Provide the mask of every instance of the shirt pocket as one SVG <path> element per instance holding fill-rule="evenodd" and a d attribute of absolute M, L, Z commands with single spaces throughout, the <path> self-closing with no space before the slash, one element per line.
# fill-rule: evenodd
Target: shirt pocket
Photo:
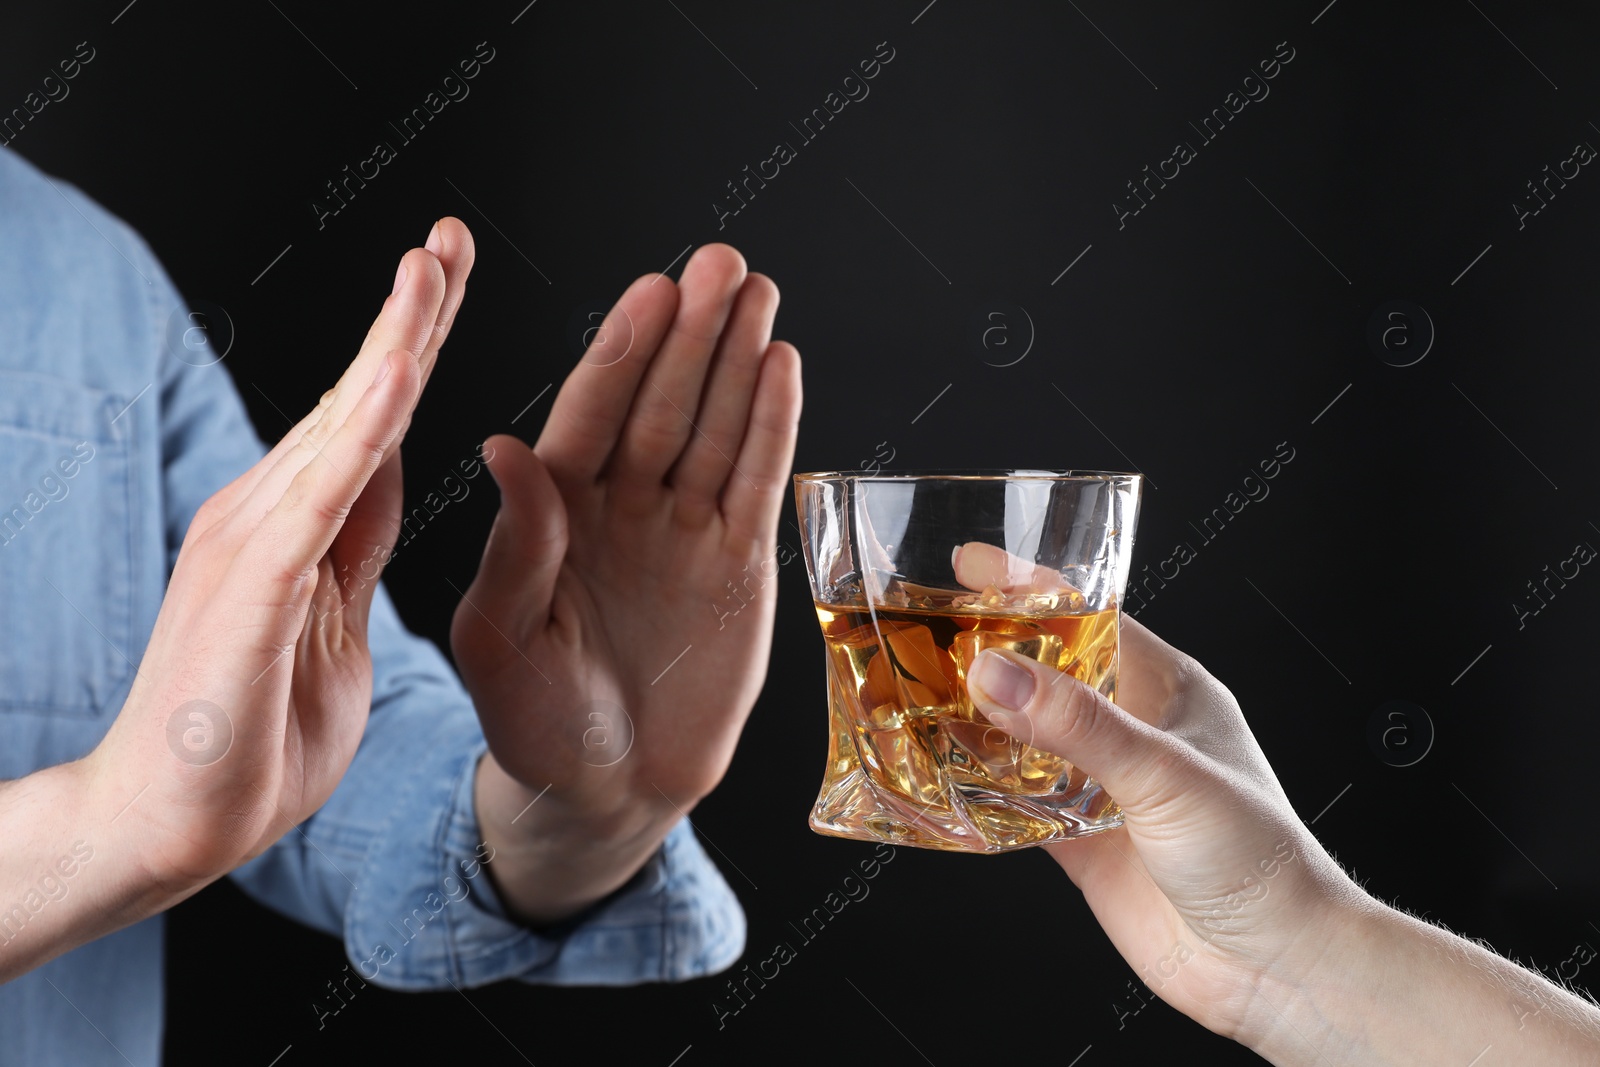
<path fill-rule="evenodd" d="M 0 712 L 88 718 L 102 717 L 134 672 L 132 629 L 135 513 L 132 444 L 136 423 L 126 396 L 40 375 L 0 370 Z"/>

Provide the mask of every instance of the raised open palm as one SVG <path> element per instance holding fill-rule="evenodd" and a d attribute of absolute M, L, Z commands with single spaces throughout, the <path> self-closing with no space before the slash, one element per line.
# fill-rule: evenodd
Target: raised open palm
<path fill-rule="evenodd" d="M 473 258 L 472 238 L 458 220 L 444 219 L 424 247 L 405 254 L 390 294 L 355 358 L 318 405 L 261 460 L 203 503 L 189 526 L 131 693 L 103 741 L 87 760 L 107 805 L 127 809 L 122 829 L 134 840 L 136 861 L 172 891 L 191 891 L 259 853 L 324 803 L 347 770 L 364 730 L 371 701 L 372 669 L 365 631 L 375 583 L 341 581 L 367 562 L 385 560 L 398 530 L 401 501 L 400 443 L 460 301 Z"/>
<path fill-rule="evenodd" d="M 793 346 L 770 340 L 778 289 L 726 245 L 707 245 L 690 257 L 679 286 L 660 274 L 640 278 L 624 293 L 569 376 L 533 449 L 509 437 L 491 437 L 489 465 L 504 495 L 478 574 L 455 613 L 451 643 L 497 764 L 532 795 L 550 794 L 539 806 L 594 823 L 623 819 L 660 830 L 718 783 L 765 676 L 776 591 L 775 534 L 788 483 L 800 403 L 799 358 Z"/>

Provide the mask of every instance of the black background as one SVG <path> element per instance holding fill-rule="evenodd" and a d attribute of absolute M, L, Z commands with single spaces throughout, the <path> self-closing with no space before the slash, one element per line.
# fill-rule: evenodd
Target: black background
<path fill-rule="evenodd" d="M 466 305 L 406 443 L 408 485 L 429 487 L 496 430 L 535 436 L 554 390 L 510 423 L 573 363 L 572 323 L 690 246 L 726 239 L 783 289 L 778 333 L 802 350 L 808 396 L 796 469 L 855 468 L 893 450 L 889 466 L 1137 467 L 1149 476 L 1135 567 L 1162 562 L 1182 540 L 1199 550 L 1139 617 L 1206 664 L 1235 691 L 1303 819 L 1372 892 L 1555 973 L 1578 942 L 1600 943 L 1589 813 L 1598 578 L 1584 571 L 1520 627 L 1513 601 L 1600 530 L 1595 502 L 1592 307 L 1600 180 L 1584 170 L 1520 228 L 1512 203 L 1581 141 L 1599 144 L 1594 14 L 1471 3 L 962 3 L 503 3 L 421 6 L 62 2 L 6 16 L 0 38 L 0 108 L 9 110 L 84 39 L 97 56 L 11 147 L 93 195 L 145 234 L 188 298 L 225 307 L 237 331 L 227 363 L 263 436 L 274 439 L 334 381 L 387 292 L 397 258 L 447 212 L 474 229 L 479 256 Z M 979 858 L 901 850 L 877 881 L 720 1031 L 712 1004 L 722 980 L 611 991 L 504 986 L 415 997 L 366 988 L 319 1031 L 312 1005 L 345 962 L 338 943 L 264 912 L 223 883 L 176 909 L 170 928 L 167 1052 L 171 1063 L 409 1062 L 424 1034 L 479 1062 L 747 1063 L 768 1060 L 1146 1062 L 1180 1051 L 1212 1064 L 1255 1060 L 1159 1004 L 1119 1019 L 1133 972 L 1111 949 L 1073 887 L 1041 853 Z M 806 829 L 826 746 L 820 647 L 799 562 L 784 567 L 771 677 L 726 780 L 694 817 L 750 915 L 749 961 L 759 960 L 871 850 Z M 398 559 L 387 580 L 410 626 L 444 644 L 456 586 L 469 582 L 496 502 L 484 483 Z M 320 229 L 310 203 L 483 40 L 496 57 L 396 160 Z M 1420 363 L 1391 367 L 1367 341 L 1369 317 L 1395 299 L 1424 307 L 1438 336 Z M 1420 763 L 1390 767 L 1367 739 L 1375 711 L 1392 699 L 1425 707 L 1437 734 Z M 790 129 L 886 40 L 895 58 L 812 144 Z M 1192 529 L 1283 441 L 1296 457 L 1212 542 Z M 1282 43 L 1295 57 L 1211 144 L 1191 130 Z M 1115 203 L 1181 139 L 1199 145 L 1197 159 L 1119 230 Z M 720 231 L 713 203 L 783 140 L 799 155 Z M 1394 349 L 1415 357 L 1425 329 L 1413 310 Z M 1388 757 L 1427 749 L 1415 724 Z"/>

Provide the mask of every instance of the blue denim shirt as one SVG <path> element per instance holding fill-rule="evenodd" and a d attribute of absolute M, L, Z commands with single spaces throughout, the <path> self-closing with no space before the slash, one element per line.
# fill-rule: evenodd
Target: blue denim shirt
<path fill-rule="evenodd" d="M 148 638 L 184 533 L 198 505 L 264 453 L 225 369 L 189 335 L 181 300 L 141 238 L 76 189 L 42 174 L 9 150 L 0 150 L 0 779 L 15 779 L 90 751 L 121 707 Z M 485 744 L 470 699 L 439 650 L 406 630 L 381 589 L 372 605 L 370 635 L 375 677 L 370 723 L 349 772 L 323 809 L 231 877 L 252 897 L 286 915 L 342 938 L 353 969 L 378 986 L 411 990 L 463 988 L 511 978 L 540 983 L 620 984 L 689 978 L 726 968 L 742 953 L 746 924 L 737 900 L 683 821 L 632 883 L 576 924 L 541 936 L 507 920 L 481 867 L 472 780 Z M 157 1064 L 161 1050 L 163 940 L 159 915 L 80 948 L 0 987 L 0 1064 Z M 83 827 L 77 841 L 61 841 L 63 856 L 91 854 L 99 827 Z"/>

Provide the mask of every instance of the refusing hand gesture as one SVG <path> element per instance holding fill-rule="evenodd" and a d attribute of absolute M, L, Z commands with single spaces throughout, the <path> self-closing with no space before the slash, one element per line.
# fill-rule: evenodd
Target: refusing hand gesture
<path fill-rule="evenodd" d="M 619 886 L 648 858 L 674 823 L 720 780 L 766 674 L 776 590 L 776 529 L 787 493 L 801 397 L 798 353 L 787 343 L 770 341 L 778 290 L 727 245 L 707 245 L 690 257 L 679 285 L 661 275 L 642 276 L 624 293 L 565 382 L 533 450 L 511 437 L 491 437 L 486 453 L 503 498 L 477 576 L 455 612 L 451 646 L 490 745 L 477 781 L 479 820 L 498 857 L 490 868 L 512 908 L 527 920 L 559 919 Z"/>
<path fill-rule="evenodd" d="M 353 587 L 336 579 L 365 560 L 385 558 L 399 528 L 401 501 L 400 442 L 459 305 L 474 255 L 471 237 L 458 219 L 440 220 L 426 245 L 403 256 L 393 289 L 355 358 L 318 405 L 261 460 L 206 501 L 191 521 L 129 697 L 101 743 L 83 762 L 99 805 L 115 813 L 128 869 L 158 887 L 167 905 L 257 855 L 328 799 L 353 757 L 370 709 L 373 674 L 365 633 L 375 582 Z"/>

